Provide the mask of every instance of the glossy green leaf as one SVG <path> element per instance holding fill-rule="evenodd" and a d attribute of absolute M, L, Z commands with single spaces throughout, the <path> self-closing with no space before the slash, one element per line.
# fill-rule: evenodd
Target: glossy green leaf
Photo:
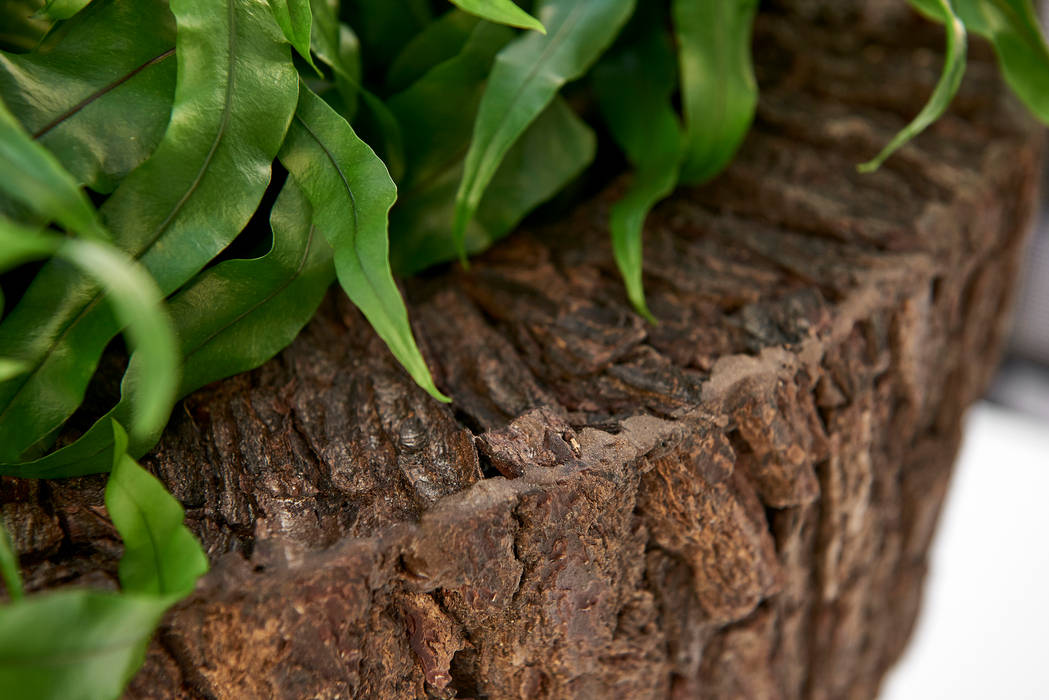
<path fill-rule="evenodd" d="M 610 213 L 610 226 L 615 259 L 626 284 L 628 296 L 638 312 L 650 321 L 656 321 L 646 305 L 642 281 L 642 237 L 644 221 L 653 206 L 672 192 L 676 184 L 683 155 L 683 133 L 671 100 L 677 81 L 674 52 L 658 24 L 645 33 L 639 41 L 606 57 L 594 70 L 593 79 L 599 106 L 613 136 L 635 169 L 633 180 L 622 199 L 614 204 Z"/>
<path fill-rule="evenodd" d="M 169 300 L 167 308 L 176 328 L 183 368 L 177 396 L 185 396 L 205 384 L 259 366 L 289 344 L 313 314 L 334 277 L 331 248 L 311 224 L 312 209 L 295 182 L 288 179 L 270 214 L 274 238 L 271 250 L 259 258 L 227 260 L 203 271 Z M 20 464 L 0 464 L 0 472 L 35 478 L 71 477 L 108 471 L 112 463 L 112 421 L 128 422 L 132 416 L 131 401 L 142 385 L 150 382 L 150 372 L 139 351 L 133 353 L 122 384 L 120 402 L 75 442 L 43 458 Z M 127 448 L 134 458 L 142 455 L 156 444 L 162 425 L 151 433 L 137 436 Z"/>
<path fill-rule="evenodd" d="M 720 0 L 716 2 L 696 2 L 692 0 L 673 0 L 672 13 L 678 48 L 682 101 L 685 118 L 687 153 L 681 172 L 682 180 L 693 184 L 709 180 L 726 166 L 739 147 L 752 121 L 757 101 L 757 88 L 751 60 L 751 31 L 758 0 Z"/>
<path fill-rule="evenodd" d="M 112 427 L 114 434 L 115 458 L 105 491 L 106 508 L 124 543 L 124 553 L 119 565 L 119 574 L 122 588 L 124 592 L 182 597 L 192 592 L 196 582 L 208 569 L 208 561 L 198 542 L 183 523 L 184 512 L 181 506 L 155 477 L 133 461 L 126 453 L 127 437 L 120 425 L 114 421 Z"/>
<path fill-rule="evenodd" d="M 0 697 L 8 698 L 80 700 L 115 700 L 143 661 L 147 644 L 164 612 L 174 600 L 143 595 L 123 595 L 111 592 L 80 590 L 63 590 L 29 597 L 18 603 L 0 607 Z"/>
<path fill-rule="evenodd" d="M 185 368 L 179 395 L 185 395 L 209 382 L 258 367 L 289 344 L 312 316 L 335 277 L 331 247 L 312 222 L 312 208 L 298 185 L 289 177 L 272 210 L 273 245 L 269 252 L 258 258 L 225 261 L 203 272 L 171 299 L 169 307 L 179 332 Z"/>
<path fill-rule="evenodd" d="M 877 169 L 888 157 L 939 118 L 947 108 L 959 88 L 965 70 L 967 41 L 966 31 L 961 21 L 954 13 L 949 0 L 937 0 L 939 9 L 947 19 L 945 23 L 947 42 L 943 72 L 928 102 L 914 119 L 885 146 L 880 153 L 871 160 L 858 166 L 860 172 L 869 172 Z"/>
<path fill-rule="evenodd" d="M 17 554 L 11 537 L 0 517 L 0 574 L 9 597 L 12 602 L 16 603 L 22 599 L 24 595 L 23 587 Z"/>
<path fill-rule="evenodd" d="M 465 255 L 464 241 L 467 228 L 479 206 L 485 190 L 497 171 L 504 156 L 525 130 L 548 105 L 563 84 L 582 75 L 611 42 L 634 9 L 634 0 L 543 0 L 538 13 L 549 34 L 528 33 L 515 40 L 497 55 L 474 125 L 473 135 L 456 201 L 453 235 L 461 254 Z"/>
<path fill-rule="evenodd" d="M 302 86 L 294 121 L 280 155 L 281 161 L 302 188 L 314 209 L 314 224 L 324 233 L 334 250 L 335 266 L 340 284 L 416 382 L 437 399 L 448 400 L 436 388 L 412 335 L 406 308 L 390 271 L 387 215 L 396 198 L 396 188 L 384 165 L 367 145 L 357 137 L 350 125 L 307 88 Z"/>
<path fill-rule="evenodd" d="M 175 25 L 166 0 L 97 0 L 87 9 L 55 30 L 38 50 L 25 54 L 0 54 L 0 93 L 27 130 L 81 183 L 99 192 L 110 192 L 125 175 L 147 159 L 161 139 L 169 120 L 175 83 Z"/>
<path fill-rule="evenodd" d="M 97 239 L 103 239 L 107 237 L 99 222 L 94 209 L 73 178 L 44 147 L 34 142 L 0 99 L 0 190 L 35 211 L 46 220 L 55 219 L 70 231 Z"/>
<path fill-rule="evenodd" d="M 392 63 L 387 72 L 386 85 L 390 92 L 395 93 L 405 90 L 432 69 L 444 62 L 454 58 L 460 53 L 480 22 L 478 18 L 457 10 L 450 10 L 420 32 L 409 42 Z"/>
<path fill-rule="evenodd" d="M 537 31 L 543 34 L 547 32 L 541 22 L 527 13 L 510 0 L 449 0 L 455 5 L 466 12 L 495 23 Z"/>
<path fill-rule="evenodd" d="M 164 293 L 170 293 L 191 278 L 241 231 L 253 213 L 269 181 L 271 162 L 282 140 L 296 101 L 297 81 L 290 55 L 267 5 L 260 0 L 229 0 L 219 3 L 196 0 L 173 0 L 171 6 L 179 26 L 178 45 L 179 75 L 171 124 L 153 156 L 124 180 L 100 211 L 117 244 L 143 263 Z M 0 325 L 0 346 L 10 358 L 31 363 L 32 371 L 0 385 L 0 460 L 10 462 L 39 456 L 26 451 L 58 427 L 78 406 L 101 352 L 120 327 L 101 300 L 101 288 L 65 266 L 49 264 L 40 272 L 19 303 Z"/>
<path fill-rule="evenodd" d="M 71 18 L 85 8 L 93 0 L 49 0 L 42 11 L 52 20 L 63 20 Z"/>
<path fill-rule="evenodd" d="M 285 37 L 295 50 L 312 66 L 313 62 L 311 51 L 311 30 L 313 22 L 310 0 L 268 0 L 270 6 L 275 18 Z"/>

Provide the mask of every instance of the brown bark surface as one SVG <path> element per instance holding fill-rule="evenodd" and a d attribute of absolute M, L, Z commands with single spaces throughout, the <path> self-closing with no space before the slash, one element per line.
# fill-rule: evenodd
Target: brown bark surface
<path fill-rule="evenodd" d="M 926 554 L 951 470 L 964 409 L 982 391 L 995 364 L 1035 189 L 1041 137 L 1001 85 L 987 50 L 975 46 L 965 85 L 951 113 L 871 176 L 854 170 L 916 112 L 938 78 L 940 31 L 885 6 L 781 2 L 758 21 L 756 40 L 762 99 L 756 124 L 734 165 L 710 186 L 682 191 L 656 209 L 645 231 L 646 286 L 659 326 L 646 325 L 629 308 L 607 244 L 607 211 L 621 180 L 559 221 L 519 232 L 464 271 L 446 270 L 407 283 L 414 327 L 440 387 L 456 400 L 450 407 L 436 403 L 413 385 L 354 309 L 335 293 L 293 346 L 259 370 L 205 388 L 180 405 L 160 447 L 145 462 L 181 500 L 214 565 L 197 592 L 168 615 L 129 698 L 871 698 L 908 637 L 919 604 Z M 42 483 L 3 479 L 0 495 L 32 588 L 66 584 L 113 586 L 120 542 L 103 514 L 102 477 Z"/>

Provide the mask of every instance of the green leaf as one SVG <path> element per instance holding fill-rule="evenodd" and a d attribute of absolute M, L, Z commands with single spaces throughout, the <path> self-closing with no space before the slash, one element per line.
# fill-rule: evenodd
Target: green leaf
<path fill-rule="evenodd" d="M 405 136 L 405 150 L 408 160 L 402 184 L 402 198 L 411 195 L 412 189 L 446 171 L 448 167 L 461 162 L 469 146 L 472 130 L 472 118 L 476 113 L 484 91 L 485 83 L 496 55 L 514 36 L 513 29 L 489 23 L 478 23 L 457 55 L 433 67 L 407 89 L 389 99 L 389 106 L 398 121 Z M 454 197 L 454 190 L 449 196 L 450 202 Z"/>
<path fill-rule="evenodd" d="M 47 220 L 53 218 L 69 230 L 97 239 L 103 239 L 107 237 L 99 222 L 94 209 L 75 181 L 46 149 L 34 142 L 0 99 L 0 190 L 33 210 Z"/>
<path fill-rule="evenodd" d="M 118 568 L 124 593 L 65 590 L 20 599 L 17 566 L 6 532 L 0 525 L 0 565 L 14 602 L 0 608 L 0 697 L 98 700 L 117 697 L 143 662 L 150 637 L 167 608 L 189 593 L 209 566 L 205 554 L 183 522 L 183 509 L 156 479 L 130 459 L 125 452 L 128 437 L 115 421 L 109 428 L 116 448 L 112 473 L 105 491 L 106 506 L 126 548 Z"/>
<path fill-rule="evenodd" d="M 268 0 L 270 6 L 275 18 L 285 37 L 301 57 L 314 67 L 311 51 L 311 30 L 313 22 L 311 6 L 309 0 Z"/>
<path fill-rule="evenodd" d="M 396 93 L 406 89 L 433 68 L 459 54 L 479 24 L 478 18 L 457 10 L 451 10 L 430 24 L 412 39 L 398 55 L 389 68 L 386 78 L 386 85 L 390 92 Z"/>
<path fill-rule="evenodd" d="M 412 335 L 406 308 L 390 271 L 387 226 L 388 213 L 396 198 L 396 188 L 382 162 L 366 144 L 358 138 L 351 127 L 303 84 L 295 117 L 279 158 L 308 197 L 314 209 L 314 224 L 324 233 L 334 250 L 336 272 L 342 287 L 419 385 L 440 400 L 449 400 L 437 390 Z"/>
<path fill-rule="evenodd" d="M 116 317 L 129 339 L 129 346 L 141 359 L 144 375 L 150 378 L 135 395 L 137 404 L 132 417 L 132 430 L 137 435 L 148 435 L 162 428 L 166 423 L 175 399 L 179 373 L 179 360 L 171 321 L 163 309 L 160 291 L 147 272 L 122 251 L 93 242 L 71 239 L 64 242 L 55 253 L 81 268 L 103 286 Z"/>
<path fill-rule="evenodd" d="M 504 156 L 525 130 L 548 105 L 563 84 L 581 76 L 611 42 L 634 9 L 634 0 L 545 0 L 540 5 L 539 15 L 549 34 L 528 33 L 518 38 L 500 52 L 495 61 L 474 125 L 473 137 L 466 159 L 464 174 L 457 193 L 453 232 L 457 247 L 465 261 L 464 237 L 468 226 L 479 206 L 485 190 L 497 171 Z"/>
<path fill-rule="evenodd" d="M 0 272 L 10 269 L 29 261 L 49 257 L 56 252 L 62 241 L 62 237 L 47 235 L 41 235 L 38 231 L 13 222 L 0 216 Z"/>
<path fill-rule="evenodd" d="M 97 0 L 87 9 L 55 30 L 38 50 L 25 54 L 0 54 L 0 91 L 13 113 L 79 182 L 99 192 L 111 192 L 124 176 L 147 159 L 161 139 L 169 120 L 175 83 L 175 26 L 166 0 L 136 0 L 132 2 Z"/>
<path fill-rule="evenodd" d="M 559 96 L 547 108 L 529 127 L 507 154 L 487 189 L 475 216 L 466 231 L 465 246 L 469 253 L 480 252 L 512 231 L 525 215 L 560 191 L 580 174 L 593 160 L 596 148 L 596 139 L 592 131 Z M 451 232 L 446 223 L 454 212 L 454 197 L 464 169 L 461 156 L 405 194 L 391 213 L 391 233 L 394 267 L 400 274 L 412 274 L 436 263 L 455 259 L 457 255 Z"/>
<path fill-rule="evenodd" d="M 330 245 L 311 221 L 313 212 L 300 187 L 289 177 L 271 212 L 273 244 L 269 252 L 258 258 L 225 261 L 203 272 L 171 299 L 169 307 L 179 333 L 185 364 L 179 395 L 185 395 L 210 382 L 258 367 L 292 342 L 314 313 L 335 276 Z"/>
<path fill-rule="evenodd" d="M 175 397 L 179 366 L 174 335 L 169 319 L 162 309 L 160 294 L 151 278 L 123 252 L 100 242 L 39 234 L 0 218 L 0 270 L 12 263 L 54 255 L 71 263 L 92 277 L 103 286 L 114 313 L 121 325 L 126 326 L 130 347 L 140 356 L 143 370 L 150 379 L 132 397 L 134 407 L 132 425 L 136 436 L 155 433 L 165 424 Z M 7 378 L 17 381 L 31 368 L 26 360 L 5 358 L 5 362 L 20 365 L 20 371 Z"/>
<path fill-rule="evenodd" d="M 64 700 L 115 700 L 143 661 L 147 644 L 164 612 L 173 602 L 172 598 L 82 590 L 63 590 L 30 597 L 18 603 L 0 607 L 0 698 L 60 698 Z"/>
<path fill-rule="evenodd" d="M 24 595 L 22 580 L 17 556 L 12 539 L 0 517 L 0 578 L 2 578 L 9 597 L 12 602 L 16 603 L 23 599 Z"/>
<path fill-rule="evenodd" d="M 221 3 L 198 0 L 173 0 L 171 6 L 179 26 L 177 55 L 180 67 L 174 108 L 168 130 L 153 156 L 125 179 L 101 209 L 102 216 L 117 244 L 148 268 L 163 293 L 170 293 L 195 275 L 244 228 L 258 204 L 269 180 L 272 160 L 278 150 L 295 105 L 298 84 L 290 56 L 269 9 L 261 0 L 227 0 Z M 78 406 L 102 350 L 121 327 L 103 304 L 101 287 L 64 265 L 48 264 L 41 270 L 17 306 L 0 325 L 0 344 L 8 358 L 31 363 L 31 372 L 0 384 L 0 460 L 10 462 L 39 455 L 24 453 L 60 425 Z"/>
<path fill-rule="evenodd" d="M 1043 123 L 1049 124 L 1049 49 L 1031 0 L 953 0 L 951 5 L 967 31 L 989 39 L 994 47 L 1002 74 L 1013 91 Z M 927 16 L 942 23 L 950 17 L 938 0 L 910 0 L 911 5 Z"/>
<path fill-rule="evenodd" d="M 928 102 L 914 119 L 885 146 L 880 153 L 871 160 L 858 166 L 859 172 L 870 172 L 877 169 L 888 157 L 939 118 L 947 108 L 959 88 L 965 70 L 967 41 L 966 31 L 960 19 L 955 15 L 949 0 L 937 0 L 937 5 L 945 20 L 947 43 L 943 72 Z"/>
<path fill-rule="evenodd" d="M 471 137 L 470 118 L 476 113 L 494 57 L 514 36 L 508 27 L 482 22 L 473 31 L 457 55 L 432 68 L 403 92 L 390 98 L 390 105 L 403 127 L 409 161 L 398 203 L 391 212 L 391 234 L 394 268 L 405 275 L 455 257 L 455 246 L 448 224 L 454 213 L 454 196 L 463 173 L 463 162 Z M 468 251 L 478 252 L 507 233 L 533 208 L 555 194 L 584 169 L 594 156 L 595 139 L 590 129 L 557 97 L 547 109 L 533 122 L 504 158 L 465 234 L 465 244 Z"/>
<path fill-rule="evenodd" d="M 168 310 L 176 328 L 184 366 L 177 396 L 185 396 L 205 384 L 259 366 L 289 344 L 313 314 L 334 277 L 331 248 L 311 223 L 312 209 L 298 186 L 289 178 L 270 213 L 274 239 L 271 250 L 259 258 L 227 260 L 203 271 L 168 301 Z M 123 423 L 131 418 L 131 399 L 150 376 L 140 353 L 134 352 L 122 383 L 120 402 L 73 443 L 43 458 L 19 464 L 0 464 L 0 473 L 9 473 L 28 478 L 62 478 L 109 471 L 113 461 L 113 419 Z M 161 433 L 160 429 L 132 440 L 127 451 L 135 458 L 153 448 Z"/>
<path fill-rule="evenodd" d="M 449 0 L 454 4 L 466 12 L 495 23 L 533 30 L 546 34 L 546 30 L 542 23 L 520 8 L 510 0 Z"/>
<path fill-rule="evenodd" d="M 93 0 L 48 0 L 43 10 L 44 14 L 52 20 L 63 20 L 71 18 L 85 8 Z"/>
<path fill-rule="evenodd" d="M 208 560 L 192 533 L 183 524 L 184 512 L 181 506 L 155 477 L 134 462 L 126 453 L 127 435 L 115 420 L 112 424 L 114 436 L 114 461 L 105 492 L 106 509 L 124 542 L 125 551 L 119 566 L 120 581 L 124 592 L 183 597 L 192 592 L 196 582 L 208 569 Z"/>
<path fill-rule="evenodd" d="M 751 54 L 751 31 L 758 0 L 721 0 L 717 2 L 697 2 L 693 0 L 673 0 L 672 11 L 679 58 L 682 100 L 686 128 L 687 154 L 681 173 L 682 181 L 700 184 L 716 175 L 728 164 L 740 145 L 752 121 L 757 101 L 757 88 L 753 73 Z"/>
<path fill-rule="evenodd" d="M 672 192 L 676 184 L 683 155 L 683 138 L 682 129 L 671 100 L 677 81 L 674 53 L 661 27 L 656 25 L 644 34 L 640 41 L 608 56 L 596 67 L 593 74 L 594 86 L 599 106 L 613 136 L 635 168 L 634 178 L 624 197 L 613 206 L 610 213 L 610 225 L 615 259 L 626 284 L 628 296 L 637 311 L 648 320 L 656 322 L 646 304 L 642 281 L 642 237 L 644 221 L 653 206 Z"/>
<path fill-rule="evenodd" d="M 0 357 L 0 381 L 5 381 L 28 371 L 29 367 L 25 363 Z"/>

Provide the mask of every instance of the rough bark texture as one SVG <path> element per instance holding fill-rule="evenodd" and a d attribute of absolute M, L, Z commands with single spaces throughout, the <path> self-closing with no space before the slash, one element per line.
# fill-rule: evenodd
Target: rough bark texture
<path fill-rule="evenodd" d="M 755 128 L 732 169 L 708 187 L 682 192 L 656 209 L 645 234 L 646 285 L 659 326 L 645 325 L 629 308 L 607 242 L 606 209 L 623 184 L 618 181 L 562 221 L 520 232 L 475 263 L 469 272 L 447 270 L 407 285 L 416 332 L 451 406 L 437 405 L 411 383 L 352 307 L 334 294 L 294 346 L 257 371 L 210 386 L 185 401 L 148 465 L 181 499 L 215 566 L 195 594 L 168 615 L 129 698 L 870 698 L 907 639 L 919 604 L 927 551 L 959 438 L 959 420 L 994 366 L 1035 189 L 1040 136 L 1001 87 L 986 50 L 977 47 L 955 110 L 873 176 L 854 169 L 917 110 L 938 76 L 941 35 L 891 4 L 781 3 L 758 22 L 757 45 L 762 101 Z M 111 586 L 120 544 L 104 515 L 101 477 L 48 483 L 2 480 L 3 513 L 23 554 L 30 589 L 65 583 Z"/>

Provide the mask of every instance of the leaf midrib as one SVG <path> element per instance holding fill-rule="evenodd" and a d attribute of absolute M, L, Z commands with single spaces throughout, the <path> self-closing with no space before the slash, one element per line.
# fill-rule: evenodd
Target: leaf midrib
<path fill-rule="evenodd" d="M 197 189 L 215 154 L 226 132 L 230 121 L 233 89 L 235 79 L 234 66 L 234 57 L 236 50 L 236 12 L 234 6 L 235 0 L 227 0 L 229 31 L 227 59 L 227 79 L 222 120 L 212 144 L 193 182 L 168 215 L 150 236 L 145 246 L 131 258 L 136 262 L 150 251 Z M 31 370 L 23 375 L 24 379 L 0 411 L 1 423 L 17 399 L 66 337 L 79 322 L 100 303 L 104 293 L 96 293 L 66 326 Z"/>
<path fill-rule="evenodd" d="M 133 505 L 149 541 L 151 553 L 157 578 L 158 594 L 164 594 L 169 592 L 165 579 L 165 568 L 161 559 L 158 540 L 149 520 L 146 516 L 146 510 L 135 497 L 133 491 L 117 480 L 115 485 L 124 493 L 129 502 Z M 122 455 L 122 459 L 128 459 L 126 455 Z M 126 582 L 122 581 L 122 583 L 126 589 Z"/>
<path fill-rule="evenodd" d="M 350 247 L 367 282 L 386 315 L 391 318 L 396 318 L 396 311 L 391 312 L 384 297 L 380 292 L 380 287 L 376 283 L 368 266 L 364 263 L 357 246 L 359 226 L 358 210 L 354 193 L 346 175 L 334 155 L 325 144 L 301 117 L 296 113 L 295 117 L 309 135 L 317 144 L 340 177 L 351 204 L 353 228 L 353 243 Z"/>
<path fill-rule="evenodd" d="M 32 139 L 40 139 L 52 130 L 81 111 L 95 101 L 130 80 L 144 70 L 167 59 L 175 53 L 175 46 L 147 61 L 115 80 L 92 93 L 63 113 L 56 117 L 39 129 L 32 135 Z"/>

